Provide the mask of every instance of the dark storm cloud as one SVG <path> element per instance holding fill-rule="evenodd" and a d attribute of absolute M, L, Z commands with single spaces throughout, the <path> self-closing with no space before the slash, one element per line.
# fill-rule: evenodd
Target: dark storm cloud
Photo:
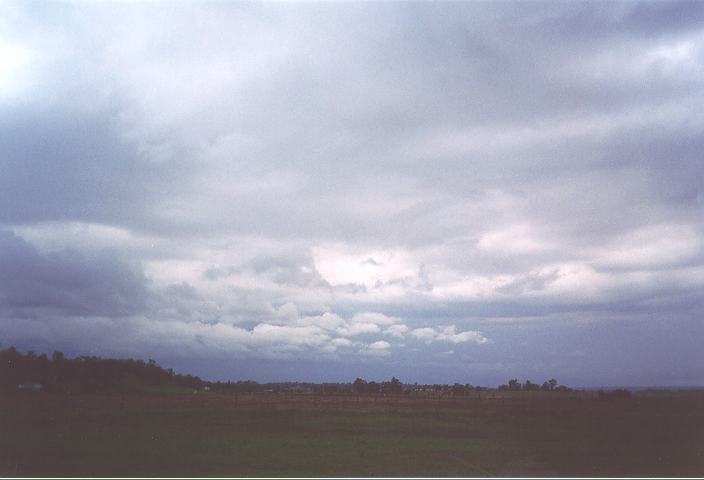
<path fill-rule="evenodd" d="M 76 221 L 123 225 L 139 230 L 150 230 L 158 219 L 154 214 L 154 204 L 166 195 L 176 193 L 175 174 L 189 175 L 189 171 L 182 162 L 174 161 L 168 169 L 154 163 L 119 131 L 117 111 L 108 109 L 95 112 L 56 108 L 40 108 L 36 106 L 24 109 L 14 108 L 6 110 L 0 118 L 0 170 L 0 221 L 9 224 L 50 221 Z"/>
<path fill-rule="evenodd" d="M 120 317 L 135 314 L 145 309 L 147 298 L 147 280 L 139 269 L 107 252 L 88 257 L 79 252 L 68 250 L 43 254 L 22 239 L 5 230 L 0 230 L 0 314 L 5 318 L 15 316 L 43 317 L 90 316 Z"/>

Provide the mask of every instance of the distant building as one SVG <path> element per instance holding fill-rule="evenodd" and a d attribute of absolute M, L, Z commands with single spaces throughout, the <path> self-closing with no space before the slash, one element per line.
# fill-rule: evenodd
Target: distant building
<path fill-rule="evenodd" d="M 34 391 L 40 391 L 44 388 L 41 384 L 37 383 L 24 383 L 22 384 L 18 384 L 17 387 L 19 390 Z"/>

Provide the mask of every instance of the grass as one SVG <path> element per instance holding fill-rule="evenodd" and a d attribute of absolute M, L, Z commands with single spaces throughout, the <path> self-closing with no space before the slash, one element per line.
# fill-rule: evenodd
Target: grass
<path fill-rule="evenodd" d="M 28 393 L 0 398 L 0 475 L 15 476 L 535 476 L 704 476 L 704 394 L 676 393 L 608 402 L 595 401 L 587 395 L 512 396 L 502 399 L 437 400 L 338 396 L 277 395 L 155 394 L 70 397 Z"/>

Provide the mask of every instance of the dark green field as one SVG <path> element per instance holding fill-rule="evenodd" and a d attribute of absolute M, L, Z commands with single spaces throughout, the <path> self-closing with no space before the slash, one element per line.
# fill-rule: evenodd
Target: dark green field
<path fill-rule="evenodd" d="M 636 476 L 704 476 L 704 394 L 695 392 L 642 395 L 629 399 L 598 401 L 590 394 L 559 395 L 536 392 L 520 393 L 502 398 L 423 399 L 402 397 L 326 396 L 261 394 L 248 395 L 170 394 L 91 396 L 67 396 L 31 393 L 6 395 L 0 399 L 0 473 L 4 476 L 492 476 Z"/>

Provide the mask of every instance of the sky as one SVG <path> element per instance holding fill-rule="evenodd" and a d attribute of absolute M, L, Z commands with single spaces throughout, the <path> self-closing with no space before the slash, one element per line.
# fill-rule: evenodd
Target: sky
<path fill-rule="evenodd" d="M 356 378 L 496 386 L 514 377 L 539 382 L 552 378 L 571 386 L 704 386 L 704 2 L 269 2 L 1 2 L 0 7 L 0 348 L 157 360 L 162 366 L 214 380 L 349 382 Z"/>

